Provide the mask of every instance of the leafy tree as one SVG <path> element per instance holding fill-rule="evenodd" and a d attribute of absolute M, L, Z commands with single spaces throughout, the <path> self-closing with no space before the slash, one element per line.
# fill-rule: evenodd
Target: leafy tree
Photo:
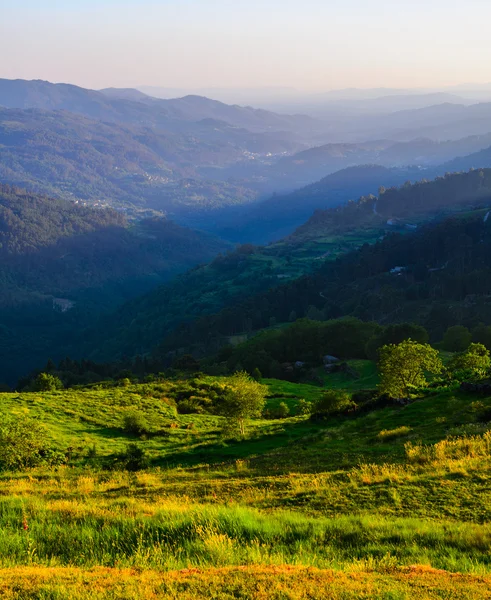
<path fill-rule="evenodd" d="M 256 382 L 245 372 L 237 372 L 231 377 L 231 381 L 227 386 L 226 392 L 220 402 L 219 411 L 222 415 L 229 417 L 231 423 L 237 427 L 241 435 L 245 435 L 245 423 L 247 419 L 261 416 L 265 403 L 265 398 L 268 391 L 267 387 Z"/>
<path fill-rule="evenodd" d="M 29 387 L 33 391 L 52 391 L 63 388 L 63 385 L 60 379 L 56 376 L 49 373 L 41 372 L 43 373 L 39 373 L 35 379 Z"/>
<path fill-rule="evenodd" d="M 4 415 L 0 421 L 0 468 L 6 470 L 20 470 L 37 466 L 42 463 L 44 458 L 51 452 L 45 440 L 45 430 L 35 421 L 24 417 L 10 416 Z"/>
<path fill-rule="evenodd" d="M 462 352 L 468 348 L 472 338 L 470 331 L 465 327 L 460 325 L 456 325 L 448 328 L 446 331 L 443 338 L 443 345 L 444 349 L 453 352 Z"/>
<path fill-rule="evenodd" d="M 452 372 L 457 379 L 464 379 L 467 377 L 477 377 L 482 378 L 487 375 L 491 367 L 490 351 L 482 344 L 476 343 L 471 343 L 466 351 L 454 356 L 448 365 L 448 369 Z"/>
<path fill-rule="evenodd" d="M 405 397 L 415 388 L 423 386 L 427 383 L 425 372 L 437 374 L 442 372 L 443 366 L 437 351 L 428 344 L 422 344 L 411 340 L 407 340 L 397 345 L 389 344 L 380 349 L 380 358 L 378 366 L 381 380 L 379 387 L 381 392 L 395 398 Z"/>

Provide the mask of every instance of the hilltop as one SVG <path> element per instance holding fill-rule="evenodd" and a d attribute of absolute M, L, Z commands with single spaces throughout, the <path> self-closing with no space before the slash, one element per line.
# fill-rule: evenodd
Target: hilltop
<path fill-rule="evenodd" d="M 198 122 L 204 119 L 212 119 L 225 122 L 231 125 L 259 132 L 270 131 L 292 131 L 313 130 L 320 124 L 317 120 L 301 115 L 281 115 L 268 111 L 246 107 L 232 106 L 202 96 L 187 96 L 183 98 L 164 100 L 133 93 L 129 99 L 127 93 L 114 91 L 110 93 L 106 90 L 96 91 L 69 84 L 60 83 L 56 84 L 40 80 L 16 80 L 0 79 L 0 106 L 22 109 L 65 110 L 99 120 L 132 124 L 142 124 L 172 131 L 189 131 L 189 123 Z"/>

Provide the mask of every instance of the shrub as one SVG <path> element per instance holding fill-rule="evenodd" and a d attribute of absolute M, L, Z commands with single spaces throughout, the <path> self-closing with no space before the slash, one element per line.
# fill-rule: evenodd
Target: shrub
<path fill-rule="evenodd" d="M 124 452 L 116 456 L 116 466 L 132 472 L 142 470 L 149 466 L 149 458 L 145 450 L 136 444 L 129 444 Z"/>
<path fill-rule="evenodd" d="M 32 391 L 52 391 L 63 388 L 63 384 L 59 378 L 49 373 L 42 372 L 41 374 L 40 372 L 28 388 Z"/>
<path fill-rule="evenodd" d="M 263 415 L 265 418 L 280 419 L 286 418 L 290 414 L 290 410 L 288 406 L 285 402 L 280 402 L 278 406 L 274 408 L 264 411 Z"/>
<path fill-rule="evenodd" d="M 313 402 L 308 401 L 302 398 L 298 401 L 297 405 L 296 414 L 300 416 L 302 416 L 311 415 L 313 411 Z"/>
<path fill-rule="evenodd" d="M 140 436 L 149 433 L 149 427 L 147 422 L 143 414 L 136 410 L 130 410 L 124 415 L 123 420 L 123 430 L 127 433 L 131 435 L 135 435 Z"/>
<path fill-rule="evenodd" d="M 313 406 L 313 412 L 312 417 L 321 418 L 345 412 L 356 409 L 356 405 L 352 400 L 350 396 L 345 392 L 333 390 L 328 390 L 323 395 Z"/>
<path fill-rule="evenodd" d="M 45 438 L 45 430 L 35 421 L 24 417 L 2 416 L 0 423 L 0 468 L 4 470 L 20 470 L 37 466 L 45 462 L 50 463 L 52 458 L 53 464 L 60 464 L 60 456 L 55 456 Z"/>
<path fill-rule="evenodd" d="M 489 372 L 491 365 L 490 351 L 484 345 L 477 343 L 471 343 L 465 352 L 455 355 L 449 363 L 448 369 L 452 374 L 454 378 L 460 381 L 472 378 L 484 378 Z"/>
<path fill-rule="evenodd" d="M 179 414 L 199 414 L 204 412 L 203 408 L 197 400 L 195 396 L 187 399 L 181 400 L 177 405 L 177 410 Z"/>

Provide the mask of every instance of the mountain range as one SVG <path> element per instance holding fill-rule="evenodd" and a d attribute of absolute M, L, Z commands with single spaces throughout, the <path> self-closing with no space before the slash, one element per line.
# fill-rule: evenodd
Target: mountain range
<path fill-rule="evenodd" d="M 323 121 L 300 115 L 282 115 L 263 110 L 230 105 L 194 95 L 163 101 L 133 89 L 86 90 L 77 86 L 40 81 L 0 80 L 0 133 L 0 181 L 59 198 L 72 199 L 98 206 L 110 206 L 136 217 L 167 214 L 181 224 L 209 231 L 233 241 L 267 242 L 289 234 L 317 209 L 323 209 L 388 186 L 442 174 L 446 171 L 490 166 L 485 150 L 491 146 L 491 104 L 464 105 L 447 103 L 408 110 L 398 110 L 385 114 L 356 115 Z M 408 95 L 411 100 L 426 103 L 443 99 L 435 94 Z M 298 204 L 294 191 L 324 179 L 301 195 L 304 203 Z M 347 142 L 351 129 L 367 141 Z M 317 140 L 338 137 L 338 132 L 344 141 L 317 144 Z M 395 99 L 403 106 L 403 96 L 389 96 Z M 442 139 L 442 131 L 454 131 Z M 379 102 L 373 96 L 366 101 Z"/>
<path fill-rule="evenodd" d="M 484 209 L 490 205 L 491 129 L 491 104 L 447 103 L 385 113 L 356 114 L 323 120 L 301 115 L 284 115 L 248 107 L 232 106 L 195 95 L 163 101 L 133 89 L 88 90 L 67 84 L 0 80 L 0 174 L 0 198 L 0 275 L 4 291 L 0 304 L 0 341 L 4 366 L 0 375 L 10 381 L 52 354 L 58 360 L 65 353 L 104 361 L 156 351 L 167 361 L 167 353 L 189 349 L 200 355 L 216 349 L 235 336 L 244 336 L 285 318 L 284 307 L 276 313 L 264 299 L 269 288 L 277 303 L 291 284 L 299 295 L 304 281 L 328 263 L 400 230 L 406 233 L 455 211 Z M 289 312 L 296 318 L 328 309 L 301 297 Z M 443 100 L 431 94 L 424 99 L 411 97 L 413 104 Z M 388 110 L 383 97 L 365 100 Z M 445 130 L 463 135 L 439 139 Z M 351 129 L 361 139 L 349 141 Z M 341 313 L 358 316 L 345 306 Z M 230 242 L 243 244 L 232 251 Z M 450 176 L 446 172 L 470 171 Z"/>

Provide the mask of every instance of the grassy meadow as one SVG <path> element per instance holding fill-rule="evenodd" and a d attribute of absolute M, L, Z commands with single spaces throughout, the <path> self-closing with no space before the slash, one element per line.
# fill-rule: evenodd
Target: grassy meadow
<path fill-rule="evenodd" d="M 268 409 L 285 401 L 291 414 L 281 419 L 259 419 L 249 422 L 245 439 L 231 439 L 224 428 L 225 418 L 206 414 L 178 414 L 175 399 L 220 383 L 220 378 L 205 377 L 193 382 L 162 381 L 144 384 L 0 395 L 3 409 L 21 420 L 25 416 L 43 423 L 52 445 L 71 456 L 68 464 L 0 474 L 0 594 L 6 599 L 159 598 L 256 598 L 260 599 L 353 598 L 491 598 L 491 436 L 487 420 L 491 410 L 491 398 L 470 395 L 456 390 L 432 394 L 405 406 L 397 405 L 319 422 L 296 413 L 300 400 L 315 401 L 322 393 L 322 386 L 264 379 L 269 389 Z M 324 385 L 353 391 L 377 382 L 372 363 L 355 364 L 358 380 L 341 372 L 325 376 Z M 146 450 L 149 467 L 132 473 L 120 467 L 115 459 L 130 443 Z M 148 426 L 141 437 L 124 431 L 124 413 L 138 409 Z"/>

